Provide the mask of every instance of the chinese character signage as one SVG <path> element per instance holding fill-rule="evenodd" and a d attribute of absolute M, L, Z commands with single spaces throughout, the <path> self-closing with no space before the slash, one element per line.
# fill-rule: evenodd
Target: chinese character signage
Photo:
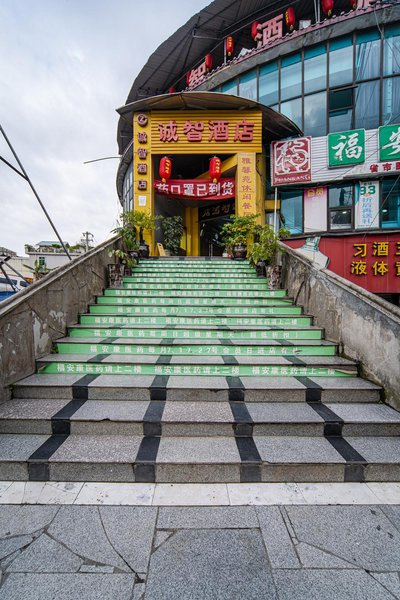
<path fill-rule="evenodd" d="M 262 47 L 271 42 L 273 42 L 283 37 L 283 19 L 285 15 L 281 14 L 262 23 L 257 25 L 257 30 L 254 39 L 257 43 L 258 48 Z"/>
<path fill-rule="evenodd" d="M 355 228 L 357 229 L 379 227 L 379 181 L 359 182 L 359 185 L 356 186 L 355 209 Z"/>
<path fill-rule="evenodd" d="M 201 207 L 198 210 L 198 217 L 200 221 L 211 219 L 223 216 L 228 216 L 235 213 L 235 204 L 234 200 L 228 200 L 230 201 L 223 202 L 209 206 Z"/>
<path fill-rule="evenodd" d="M 152 113 L 151 128 L 152 153 L 184 154 L 188 152 L 195 154 L 208 154 L 220 152 L 225 153 L 250 152 L 262 152 L 262 116 L 260 111 L 170 111 L 156 111 Z"/>
<path fill-rule="evenodd" d="M 136 209 L 140 208 L 149 210 L 151 206 L 151 191 L 152 169 L 151 152 L 150 117 L 150 113 L 136 113 L 134 117 L 133 161 L 134 165 L 133 208 Z"/>
<path fill-rule="evenodd" d="M 245 216 L 259 213 L 258 212 L 256 202 L 256 158 L 255 154 L 249 153 L 240 153 L 238 156 L 237 173 L 236 177 L 237 185 L 236 193 L 237 201 L 237 214 L 240 216 Z"/>
<path fill-rule="evenodd" d="M 289 140 L 272 142 L 271 154 L 272 156 L 272 185 L 277 185 L 295 183 L 311 182 L 311 137 L 304 137 Z"/>
<path fill-rule="evenodd" d="M 304 188 L 304 231 L 307 233 L 318 231 L 326 231 L 327 227 L 327 186 L 319 186 L 321 187 Z"/>
<path fill-rule="evenodd" d="M 365 129 L 359 129 L 345 132 L 335 133 L 328 134 L 328 163 L 329 167 L 337 167 L 362 163 L 365 161 Z"/>
<path fill-rule="evenodd" d="M 396 160 L 400 161 L 400 125 L 390 125 L 388 126 L 384 126 L 379 128 L 379 161 L 391 161 Z"/>
<path fill-rule="evenodd" d="M 169 180 L 164 183 L 159 180 L 155 180 L 154 185 L 156 192 L 162 194 L 180 198 L 208 200 L 219 200 L 233 198 L 235 197 L 235 183 L 233 178 L 221 178 L 215 185 L 213 182 L 199 179 L 191 180 Z"/>
<path fill-rule="evenodd" d="M 390 274 L 400 278 L 400 241 L 391 242 L 384 240 L 377 240 L 370 243 L 363 242 L 359 243 L 353 243 L 353 259 L 350 266 L 351 274 L 356 276 L 358 279 L 372 274 L 373 277 L 382 278 L 386 277 Z"/>

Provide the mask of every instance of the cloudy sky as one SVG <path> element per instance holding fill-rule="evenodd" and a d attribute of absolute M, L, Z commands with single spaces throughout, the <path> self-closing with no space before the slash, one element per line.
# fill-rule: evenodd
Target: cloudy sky
<path fill-rule="evenodd" d="M 118 160 L 110 160 L 84 165 L 84 161 L 118 154 L 116 139 L 117 115 L 114 109 L 124 104 L 134 79 L 156 47 L 210 1 L 204 0 L 147 0 L 143 2 L 135 0 L 0 0 L 0 122 L 26 169 L 63 239 L 71 244 L 77 243 L 85 230 L 93 233 L 96 244 L 106 239 L 115 225 L 120 208 L 115 188 L 115 177 Z M 23 254 L 24 244 L 57 239 L 26 182 L 0 161 L 0 245 Z M 15 164 L 5 141 L 0 136 L 0 155 Z"/>

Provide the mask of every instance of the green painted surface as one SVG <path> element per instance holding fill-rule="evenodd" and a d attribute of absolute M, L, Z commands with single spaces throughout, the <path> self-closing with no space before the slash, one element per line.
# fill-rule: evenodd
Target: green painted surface
<path fill-rule="evenodd" d="M 220 295 L 216 292 L 210 295 L 203 295 L 191 293 L 189 294 L 182 291 L 172 295 L 163 295 L 160 291 L 158 296 L 143 292 L 138 296 L 123 297 L 103 296 L 98 296 L 96 301 L 100 304 L 151 305 L 187 305 L 191 306 L 202 305 L 215 305 L 220 306 L 237 305 L 241 306 L 250 305 L 257 305 L 257 299 L 263 305 L 268 305 L 283 306 L 293 303 L 288 299 L 271 298 L 264 292 L 258 292 L 256 298 L 253 292 L 250 298 L 248 292 L 237 292 L 230 294 L 228 298 Z"/>
<path fill-rule="evenodd" d="M 173 297 L 182 293 L 188 294 L 189 291 L 210 291 L 210 295 L 215 295 L 215 291 L 223 290 L 230 293 L 225 295 L 231 295 L 231 291 L 236 292 L 244 290 L 248 291 L 251 296 L 253 296 L 253 290 L 257 295 L 260 290 L 267 297 L 286 297 L 286 290 L 268 290 L 266 283 L 253 285 L 245 284 L 241 284 L 237 286 L 230 284 L 220 285 L 198 284 L 155 284 L 146 284 L 142 283 L 134 284 L 125 284 L 123 288 L 109 288 L 105 290 L 105 296 L 129 296 L 136 295 L 140 292 L 144 291 L 153 293 L 155 295 L 160 295 L 160 291 L 172 291 L 163 295 Z"/>
<path fill-rule="evenodd" d="M 59 342 L 57 346 L 60 354 L 123 354 L 138 355 L 142 354 L 159 355 L 170 355 L 221 356 L 225 355 L 262 356 L 291 356 L 295 355 L 314 356 L 334 356 L 336 347 L 332 344 L 326 345 L 317 344 L 303 345 L 299 344 L 287 346 L 279 345 L 234 345 L 214 344 L 210 345 L 202 344 L 197 345 L 169 344 L 162 345 L 142 344 L 113 344 L 99 343 L 101 344 Z"/>
<path fill-rule="evenodd" d="M 38 371 L 43 374 L 88 374 L 117 375 L 162 375 L 185 376 L 245 376 L 274 376 L 337 377 L 350 377 L 356 374 L 341 370 L 319 367 L 274 366 L 228 365 L 141 365 L 90 363 L 82 363 L 67 362 L 63 363 L 49 363 Z"/>
<path fill-rule="evenodd" d="M 164 274 L 160 273 L 156 275 L 152 274 L 145 275 L 139 274 L 131 276 L 125 276 L 123 279 L 124 283 L 135 283 L 139 282 L 146 283 L 155 283 L 159 282 L 166 283 L 179 283 L 183 284 L 190 283 L 208 283 L 213 284 L 236 283 L 262 283 L 267 281 L 266 278 L 258 278 L 255 274 L 249 275 L 241 275 L 225 273 L 212 276 L 206 274 L 201 277 L 198 273 L 194 276 L 192 272 L 185 274 L 176 274 L 172 276 L 168 274 Z"/>
<path fill-rule="evenodd" d="M 79 322 L 84 325 L 122 325 L 126 326 L 133 325 L 144 325 L 207 326 L 211 325 L 216 326 L 283 326 L 307 326 L 311 325 L 311 317 L 208 317 L 191 317 L 169 316 L 108 316 L 82 315 Z"/>
<path fill-rule="evenodd" d="M 77 328 L 71 327 L 68 334 L 72 337 L 95 338 L 156 338 L 160 339 L 167 338 L 175 339 L 179 338 L 192 339 L 219 339 L 223 340 L 227 339 L 262 340 L 321 340 L 321 330 L 317 329 L 263 330 L 254 330 L 182 329 L 162 329 L 146 328 L 142 329 L 124 328 L 120 329 L 114 328 Z"/>
<path fill-rule="evenodd" d="M 223 306 L 210 305 L 209 301 L 205 305 L 199 306 L 192 303 L 182 306 L 173 305 L 171 306 L 149 306 L 147 301 L 146 306 L 121 305 L 120 306 L 105 304 L 90 305 L 89 310 L 90 314 L 153 315 L 226 315 L 231 316 L 235 315 L 246 316 L 287 315 L 300 315 L 302 312 L 302 308 L 294 305 L 270 306 L 252 306 L 248 305 L 242 306 L 233 305 L 229 306 Z"/>

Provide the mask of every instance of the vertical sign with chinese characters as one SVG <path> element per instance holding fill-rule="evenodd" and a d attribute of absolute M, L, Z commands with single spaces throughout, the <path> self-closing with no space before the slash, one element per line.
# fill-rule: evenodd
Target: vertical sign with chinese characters
<path fill-rule="evenodd" d="M 306 233 L 320 231 L 326 231 L 327 227 L 327 186 L 320 186 L 322 187 L 304 188 L 304 232 Z"/>
<path fill-rule="evenodd" d="M 253 153 L 239 153 L 238 156 L 236 180 L 236 200 L 237 204 L 236 209 L 236 214 L 240 216 L 245 216 L 257 213 L 256 194 L 256 155 Z"/>
<path fill-rule="evenodd" d="M 355 210 L 355 228 L 357 229 L 379 227 L 379 181 L 371 181 L 367 182 L 361 181 L 356 187 Z"/>
<path fill-rule="evenodd" d="M 133 155 L 133 185 L 134 209 L 148 212 L 152 212 L 152 201 L 153 197 L 152 174 L 151 145 L 151 126 L 149 113 L 134 113 L 134 132 Z"/>
<path fill-rule="evenodd" d="M 365 161 L 365 130 L 363 129 L 354 130 L 345 132 L 327 134 L 328 150 L 328 163 L 329 167 L 340 167 L 348 165 L 352 165 L 362 163 Z"/>
<path fill-rule="evenodd" d="M 272 179 L 272 186 L 278 185 L 311 181 L 311 137 L 304 137 L 289 140 L 272 142 L 271 147 L 271 153 L 272 159 L 271 163 Z"/>

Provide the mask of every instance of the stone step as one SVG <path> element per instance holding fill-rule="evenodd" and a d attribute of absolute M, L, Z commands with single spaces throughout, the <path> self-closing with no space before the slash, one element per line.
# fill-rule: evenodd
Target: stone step
<path fill-rule="evenodd" d="M 348 449 L 355 451 L 351 455 L 331 439 L 313 436 L 256 436 L 252 439 L 217 436 L 193 437 L 146 437 L 130 435 L 44 435 L 4 434 L 1 439 L 0 454 L 0 479 L 5 480 L 104 481 L 189 483 L 218 482 L 281 482 L 398 481 L 400 477 L 398 458 L 400 451 L 400 439 L 394 436 L 386 437 L 353 437 L 341 438 Z"/>
<path fill-rule="evenodd" d="M 225 304 L 228 300 L 243 299 L 267 299 L 284 298 L 288 301 L 294 302 L 292 299 L 287 298 L 286 293 L 281 293 L 281 291 L 272 291 L 267 289 L 261 290 L 243 290 L 239 289 L 223 290 L 219 289 L 211 290 L 208 287 L 203 289 L 182 289 L 178 288 L 174 289 L 168 286 L 164 289 L 151 289 L 147 288 L 138 290 L 138 294 L 134 294 L 134 290 L 116 289 L 109 289 L 105 290 L 105 294 L 97 297 L 97 303 L 105 297 L 112 298 L 116 296 L 127 296 L 127 300 L 135 299 L 139 295 L 141 299 L 145 299 L 149 296 L 153 298 L 167 298 L 172 299 L 184 297 L 190 299 L 195 298 L 206 299 L 211 298 L 222 299 Z"/>
<path fill-rule="evenodd" d="M 211 316 L 191 316 L 183 317 L 178 315 L 166 316 L 134 316 L 124 315 L 118 316 L 105 314 L 101 316 L 97 316 L 92 314 L 84 314 L 79 316 L 79 321 L 81 325 L 101 326 L 119 325 L 124 326 L 168 325 L 176 327 L 181 326 L 206 327 L 210 326 L 215 327 L 221 326 L 226 327 L 269 327 L 273 326 L 277 327 L 290 326 L 306 327 L 312 325 L 312 317 L 308 316 L 284 316 L 280 315 L 269 317 L 233 317 Z"/>
<path fill-rule="evenodd" d="M 189 302 L 184 305 L 173 304 L 167 305 L 160 305 L 149 304 L 148 300 L 139 306 L 110 304 L 93 304 L 89 305 L 89 314 L 107 314 L 130 315 L 134 313 L 136 315 L 155 315 L 160 316 L 164 315 L 171 316 L 175 315 L 180 316 L 188 315 L 195 316 L 218 316 L 231 317 L 235 316 L 252 317 L 274 316 L 303 315 L 303 310 L 301 306 L 293 305 L 274 306 L 269 304 L 268 306 L 263 305 L 255 306 L 246 305 L 238 306 L 237 305 L 225 306 L 221 303 L 218 307 L 213 303 L 208 302 L 200 306 Z"/>
<path fill-rule="evenodd" d="M 178 290 L 173 294 L 163 295 L 161 290 L 157 296 L 150 293 L 142 291 L 138 296 L 133 295 L 128 297 L 97 296 L 97 304 L 113 305 L 144 306 L 148 305 L 161 307 L 164 306 L 192 306 L 190 307 L 204 306 L 213 307 L 213 306 L 229 308 L 231 306 L 254 306 L 261 305 L 261 307 L 276 306 L 293 306 L 293 299 L 289 298 L 281 298 L 271 297 L 265 292 L 258 292 L 258 296 L 249 295 L 245 292 L 237 291 L 228 297 L 221 296 L 217 293 L 208 295 L 199 293 L 188 295 L 183 291 L 179 294 Z"/>
<path fill-rule="evenodd" d="M 141 263 L 133 268 L 132 274 L 143 273 L 169 273 L 173 274 L 190 272 L 195 274 L 199 273 L 218 274 L 223 272 L 235 274 L 255 274 L 255 269 L 248 264 L 234 263 L 227 263 L 221 264 L 214 264 L 208 265 L 200 263 L 192 263 L 177 265 L 171 265 L 164 263 L 161 265 L 149 265 Z"/>
<path fill-rule="evenodd" d="M 255 272 L 243 274 L 224 272 L 218 274 L 212 275 L 206 272 L 193 274 L 190 270 L 188 273 L 176 273 L 172 274 L 156 273 L 135 273 L 131 276 L 124 276 L 122 280 L 124 284 L 128 283 L 147 282 L 156 283 L 159 281 L 163 283 L 201 283 L 224 284 L 230 282 L 237 283 L 256 282 L 262 282 L 266 283 L 266 278 L 257 276 Z"/>
<path fill-rule="evenodd" d="M 358 377 L 319 377 L 314 379 L 301 376 L 271 377 L 254 376 L 241 379 L 237 377 L 215 376 L 204 377 L 192 376 L 167 376 L 137 375 L 133 378 L 122 375 L 76 374 L 34 374 L 16 383 L 13 389 L 13 398 L 40 399 L 57 399 L 126 400 L 145 401 L 156 400 L 202 402 L 234 401 L 257 402 L 291 402 L 320 401 L 327 403 L 380 402 L 381 387 Z"/>
<path fill-rule="evenodd" d="M 227 328 L 225 329 L 221 326 L 213 328 L 207 327 L 192 328 L 192 329 L 179 326 L 173 328 L 166 326 L 158 329 L 150 326 L 145 326 L 141 328 L 129 327 L 123 327 L 117 328 L 100 325 L 94 329 L 86 325 L 76 325 L 68 328 L 70 337 L 97 338 L 156 338 L 163 339 L 167 338 L 178 339 L 201 339 L 234 340 L 238 339 L 245 340 L 253 339 L 262 340 L 298 340 L 308 339 L 321 340 L 323 335 L 323 329 L 312 326 L 300 328 L 293 326 L 287 326 L 284 328 Z"/>
<path fill-rule="evenodd" d="M 257 402 L 246 405 L 236 402 L 131 401 L 126 400 L 114 401 L 100 400 L 74 401 L 71 407 L 71 401 L 63 399 L 14 399 L 0 405 L 0 434 L 21 434 L 124 435 L 140 436 L 151 435 L 166 437 L 193 437 L 236 436 L 240 437 L 265 436 L 324 436 L 326 421 L 322 415 L 329 410 L 331 419 L 336 419 L 341 434 L 357 437 L 364 436 L 398 436 L 400 432 L 400 413 L 383 404 L 341 404 L 319 405 L 316 411 L 310 403 Z"/>
<path fill-rule="evenodd" d="M 262 281 L 258 280 L 253 283 L 247 283 L 231 281 L 224 283 L 211 283 L 207 282 L 203 283 L 181 282 L 175 280 L 174 282 L 168 283 L 162 281 L 147 282 L 149 281 L 126 283 L 123 284 L 123 288 L 114 288 L 110 287 L 105 290 L 105 295 L 124 295 L 123 292 L 127 295 L 131 295 L 135 292 L 140 292 L 143 290 L 150 290 L 156 292 L 159 290 L 169 290 L 173 291 L 177 290 L 196 291 L 200 291 L 204 290 L 215 291 L 246 290 L 251 292 L 256 291 L 262 291 L 269 292 L 269 297 L 285 297 L 287 294 L 285 290 L 271 291 L 268 288 L 268 284 L 266 280 Z"/>

